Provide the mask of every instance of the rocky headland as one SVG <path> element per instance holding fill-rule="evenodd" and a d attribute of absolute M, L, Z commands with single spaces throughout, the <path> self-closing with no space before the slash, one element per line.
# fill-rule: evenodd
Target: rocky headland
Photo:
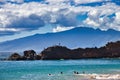
<path fill-rule="evenodd" d="M 40 53 L 38 54 L 33 50 L 27 50 L 23 52 L 23 55 L 21 55 L 18 53 L 14 53 L 7 58 L 7 60 L 53 60 L 68 59 L 80 59 L 95 58 L 119 58 L 120 56 L 120 41 L 116 41 L 118 42 L 110 42 L 106 44 L 106 45 L 99 48 L 96 47 L 92 48 L 84 48 L 70 49 L 64 46 L 57 45 L 50 47 L 49 47 L 45 49 Z"/>

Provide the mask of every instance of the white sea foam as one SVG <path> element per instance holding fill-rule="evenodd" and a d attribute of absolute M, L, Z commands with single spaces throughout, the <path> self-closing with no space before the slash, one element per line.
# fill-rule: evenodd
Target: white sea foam
<path fill-rule="evenodd" d="M 105 80 L 112 80 L 110 79 L 114 80 L 112 79 L 116 80 L 120 80 L 120 74 L 78 74 L 78 75 L 92 79 L 98 79 L 102 80 L 100 79 Z"/>

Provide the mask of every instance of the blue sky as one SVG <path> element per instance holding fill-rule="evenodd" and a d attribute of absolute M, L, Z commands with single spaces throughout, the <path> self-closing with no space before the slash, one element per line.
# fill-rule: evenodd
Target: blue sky
<path fill-rule="evenodd" d="M 113 29 L 120 31 L 120 0 L 0 0 L 0 42 L 4 41 L 9 40 L 15 39 L 27 36 L 32 35 L 39 33 L 41 34 L 49 32 L 57 32 L 66 30 L 77 27 L 87 27 L 98 28 L 102 30 Z"/>

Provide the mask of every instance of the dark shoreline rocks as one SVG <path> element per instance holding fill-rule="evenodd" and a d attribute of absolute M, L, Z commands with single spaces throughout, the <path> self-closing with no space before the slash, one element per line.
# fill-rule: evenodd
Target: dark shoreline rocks
<path fill-rule="evenodd" d="M 14 53 L 11 55 L 10 56 L 8 59 L 9 60 L 22 60 L 22 56 L 17 53 Z"/>
<path fill-rule="evenodd" d="M 10 56 L 7 60 L 53 60 L 68 59 L 81 59 L 96 58 L 116 58 L 120 57 L 120 41 L 116 41 L 118 42 L 110 42 L 105 45 L 105 46 L 98 48 L 97 47 L 93 48 L 84 48 L 70 49 L 64 46 L 60 46 L 58 45 L 50 47 L 47 48 L 43 50 L 40 54 L 35 54 L 37 53 L 33 50 L 30 50 L 24 51 L 24 55 L 22 56 L 17 53 L 14 53 L 11 55 Z"/>
<path fill-rule="evenodd" d="M 7 60 L 40 60 L 41 58 L 41 56 L 36 54 L 37 53 L 33 50 L 27 50 L 23 52 L 23 56 L 22 56 L 17 53 L 13 53 L 12 56 L 11 54 Z"/>

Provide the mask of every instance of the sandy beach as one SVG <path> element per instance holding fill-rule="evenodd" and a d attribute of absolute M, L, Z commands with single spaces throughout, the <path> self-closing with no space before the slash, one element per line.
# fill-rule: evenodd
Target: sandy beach
<path fill-rule="evenodd" d="M 89 79 L 102 80 L 120 80 L 120 74 L 77 74 L 84 77 L 85 77 Z"/>

